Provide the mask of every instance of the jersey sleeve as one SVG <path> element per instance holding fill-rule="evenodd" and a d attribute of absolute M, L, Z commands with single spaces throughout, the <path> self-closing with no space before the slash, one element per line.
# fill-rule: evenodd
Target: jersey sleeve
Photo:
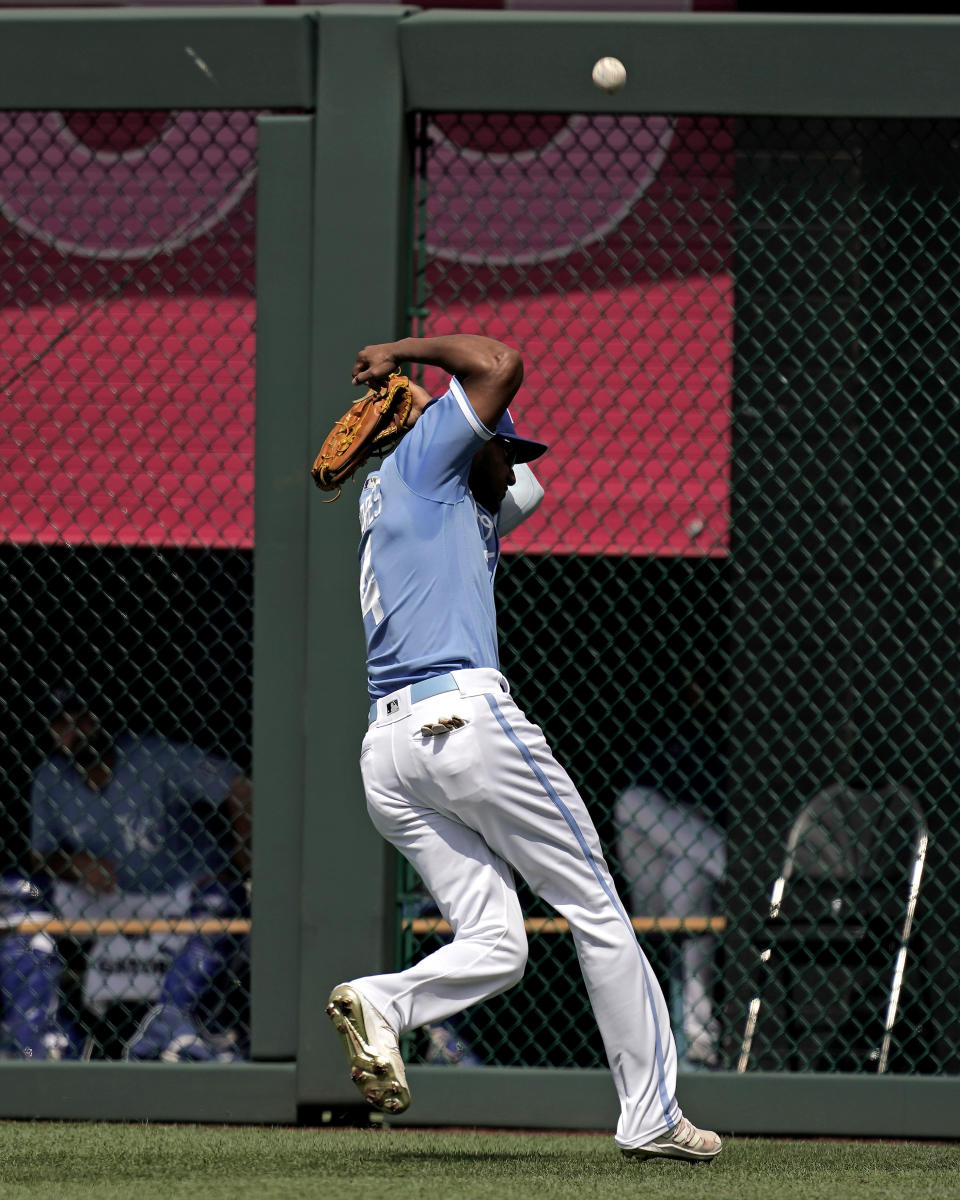
<path fill-rule="evenodd" d="M 472 456 L 495 434 L 478 419 L 458 379 L 452 377 L 448 390 L 425 409 L 411 431 L 403 438 L 394 454 L 398 475 L 410 490 L 424 498 L 452 502 L 460 498 L 465 490 Z"/>
<path fill-rule="evenodd" d="M 217 807 L 223 802 L 233 781 L 240 772 L 233 762 L 225 758 L 208 754 L 192 744 L 171 742 L 165 745 L 163 766 L 167 782 L 179 797 L 193 807 Z"/>

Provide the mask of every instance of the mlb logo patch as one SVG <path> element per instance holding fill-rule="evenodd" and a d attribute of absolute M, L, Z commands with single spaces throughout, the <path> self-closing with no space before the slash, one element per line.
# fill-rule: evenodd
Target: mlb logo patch
<path fill-rule="evenodd" d="M 399 708 L 399 699 L 393 699 L 386 704 L 386 711 L 388 715 L 396 712 Z"/>

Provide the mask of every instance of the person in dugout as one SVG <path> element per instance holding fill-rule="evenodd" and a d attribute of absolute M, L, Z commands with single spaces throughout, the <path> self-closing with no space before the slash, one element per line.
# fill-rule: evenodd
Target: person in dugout
<path fill-rule="evenodd" d="M 81 696 L 66 684 L 53 690 L 46 701 L 47 753 L 31 779 L 31 851 L 29 869 L 0 875 L 0 1057 L 35 1059 L 77 1058 L 91 1053 L 89 1030 L 81 1027 L 62 993 L 66 963 L 59 943 L 42 928 L 53 918 L 104 921 L 244 918 L 248 911 L 251 781 L 229 760 L 156 734 L 111 733 Z M 175 934 L 161 930 L 133 938 L 120 933 L 93 938 L 87 946 L 82 981 L 84 1013 L 96 1014 L 126 1000 L 140 1017 L 123 1046 L 121 1057 L 132 1060 L 227 1061 L 246 1056 L 243 1034 L 220 1023 L 224 983 L 245 951 L 246 939 L 228 932 Z"/>

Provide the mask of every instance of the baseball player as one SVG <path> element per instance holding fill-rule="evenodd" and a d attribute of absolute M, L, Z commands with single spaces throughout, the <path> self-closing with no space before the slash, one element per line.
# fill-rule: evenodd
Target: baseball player
<path fill-rule="evenodd" d="M 378 386 L 404 362 L 437 366 L 452 377 L 444 394 L 433 400 L 417 385 L 406 433 L 391 457 L 367 477 L 360 497 L 360 598 L 367 645 L 370 714 L 359 758 L 369 812 L 377 830 L 411 862 L 454 932 L 453 940 L 402 972 L 361 977 L 334 987 L 326 1009 L 347 1050 L 353 1079 L 369 1103 L 387 1113 L 402 1112 L 410 1101 L 397 1035 L 447 1017 L 514 986 L 524 974 L 528 946 L 513 871 L 568 921 L 621 1104 L 615 1140 L 627 1156 L 709 1161 L 721 1151 L 719 1136 L 696 1128 L 681 1112 L 675 1096 L 677 1060 L 667 1006 L 615 888 L 586 806 L 537 727 L 519 710 L 499 669 L 493 585 L 499 554 L 498 512 L 515 477 L 513 465 L 536 459 L 547 447 L 518 436 L 507 408 L 523 380 L 522 356 L 486 336 L 453 335 L 367 346 L 355 357 L 353 383 Z"/>
<path fill-rule="evenodd" d="M 112 736 L 82 698 L 62 685 L 46 700 L 50 754 L 34 773 L 31 785 L 31 840 L 36 881 L 5 875 L 0 883 L 0 909 L 44 901 L 49 911 L 69 919 L 217 918 L 241 914 L 246 905 L 246 890 L 240 877 L 249 864 L 249 780 L 229 761 L 156 734 Z M 237 940 L 229 936 L 155 934 L 137 938 L 135 949 L 125 935 L 99 937 L 91 946 L 84 973 L 84 1003 L 99 1014 L 115 1001 L 150 1000 L 151 1008 L 125 1047 L 124 1058 L 211 1061 L 236 1055 L 230 1050 L 220 1051 L 201 1029 L 217 1004 L 213 984 L 237 955 Z M 4 1012 L 0 1039 L 17 1058 L 77 1057 L 80 1040 L 57 1008 L 64 965 L 54 940 L 42 932 L 0 938 L 0 998 Z M 230 820 L 230 831 L 220 829 L 219 813 Z"/>

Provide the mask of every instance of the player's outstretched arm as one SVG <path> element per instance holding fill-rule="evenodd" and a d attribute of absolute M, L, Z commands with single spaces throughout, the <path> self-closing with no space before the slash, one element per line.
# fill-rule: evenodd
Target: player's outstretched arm
<path fill-rule="evenodd" d="M 494 428 L 518 390 L 523 380 L 523 361 L 519 352 L 494 339 L 478 335 L 461 334 L 429 338 L 407 338 L 390 343 L 367 346 L 358 353 L 353 370 L 353 383 L 361 385 L 378 385 L 405 362 L 435 366 L 457 377 L 464 389 L 476 414 L 488 428 Z"/>

